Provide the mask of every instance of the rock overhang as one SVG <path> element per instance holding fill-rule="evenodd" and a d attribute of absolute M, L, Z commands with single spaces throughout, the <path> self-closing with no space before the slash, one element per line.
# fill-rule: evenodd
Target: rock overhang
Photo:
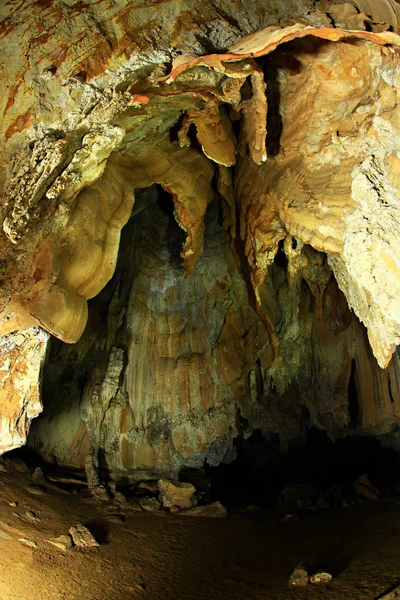
<path fill-rule="evenodd" d="M 226 53 L 201 56 L 179 55 L 170 66 L 167 52 L 152 50 L 123 59 L 110 53 L 107 69 L 84 78 L 79 73 L 66 78 L 49 104 L 44 103 L 54 87 L 43 86 L 35 127 L 8 125 L 5 136 L 11 150 L 2 244 L 16 278 L 5 285 L 1 331 L 5 333 L 39 324 L 64 341 L 75 342 L 82 333 L 87 317 L 86 300 L 97 294 L 114 273 L 120 230 L 129 217 L 134 201 L 134 189 L 159 183 L 174 196 L 175 215 L 186 236 L 181 258 L 188 273 L 202 251 L 205 209 L 216 193 L 212 186 L 215 170 L 221 182 L 227 169 L 235 164 L 233 186 L 239 213 L 238 230 L 243 240 L 255 293 L 277 251 L 279 241 L 290 235 L 329 255 L 332 267 L 351 306 L 370 331 L 371 343 L 381 365 L 386 366 L 399 339 L 399 314 L 396 285 L 399 261 L 396 250 L 398 205 L 398 172 L 395 164 L 399 139 L 397 107 L 399 37 L 392 32 L 352 31 L 296 23 L 285 27 L 270 26 L 243 39 Z M 267 157 L 268 84 L 270 76 L 256 61 L 267 56 L 279 76 L 282 129 L 277 156 Z M 278 57 L 280 52 L 295 55 L 299 69 L 292 71 Z M 194 126 L 199 146 L 194 148 L 188 132 Z M 46 82 L 57 75 L 48 68 L 44 70 Z M 360 232 L 357 224 L 370 221 Z"/>

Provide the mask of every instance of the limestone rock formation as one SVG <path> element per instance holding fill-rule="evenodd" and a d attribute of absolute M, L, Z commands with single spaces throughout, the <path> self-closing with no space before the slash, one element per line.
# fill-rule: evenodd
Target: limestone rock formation
<path fill-rule="evenodd" d="M 324 429 L 333 437 L 359 431 L 380 435 L 395 429 L 400 416 L 399 361 L 397 353 L 386 370 L 380 369 L 369 348 L 365 330 L 351 311 L 337 285 L 325 255 L 305 245 L 301 253 L 302 269 L 290 276 L 285 250 L 281 248 L 260 289 L 261 312 L 257 306 L 250 284 L 241 273 L 229 234 L 218 222 L 218 205 L 212 202 L 206 214 L 205 248 L 190 276 L 185 278 L 179 255 L 183 234 L 173 218 L 173 201 L 159 188 L 153 187 L 138 195 L 138 212 L 123 231 L 119 258 L 114 278 L 90 304 L 88 326 L 77 345 L 66 345 L 54 339 L 45 373 L 43 394 L 47 412 L 33 423 L 29 444 L 48 460 L 82 469 L 90 447 L 113 478 L 132 481 L 157 477 L 177 478 L 182 468 L 201 468 L 206 460 L 211 466 L 235 458 L 234 440 L 239 434 L 247 437 L 258 428 L 267 435 L 278 434 L 284 447 L 305 437 L 308 426 Z M 356 396 L 349 404 L 349 391 Z"/>
<path fill-rule="evenodd" d="M 86 548 L 91 548 L 98 547 L 99 544 L 94 537 L 87 527 L 81 524 L 70 527 L 69 533 L 72 538 L 74 544 L 79 547 Z"/>
<path fill-rule="evenodd" d="M 397 345 L 400 341 L 399 167 L 400 137 L 399 69 L 400 45 L 400 6 L 393 0 L 323 0 L 316 5 L 305 0 L 254 2 L 155 2 L 148 6 L 126 0 L 102 0 L 82 10 L 59 0 L 40 5 L 29 0 L 18 6 L 7 4 L 1 8 L 0 58 L 2 62 L 0 191 L 4 199 L 1 210 L 0 335 L 22 332 L 28 348 L 39 326 L 72 347 L 54 342 L 44 382 L 52 428 L 45 419 L 36 427 L 32 443 L 45 456 L 73 466 L 83 466 L 88 451 L 115 476 L 176 475 L 180 468 L 229 460 L 235 436 L 259 430 L 279 433 L 283 444 L 303 436 L 308 425 L 324 428 L 333 436 L 357 429 L 384 434 L 398 425 L 400 407 Z M 45 350 L 44 341 L 32 372 L 32 386 L 37 385 Z M 16 438 L 0 444 L 5 450 L 24 443 L 25 424 Z M 26 402 L 18 391 L 11 411 L 18 416 Z M 349 408 L 349 385 L 357 389 L 358 409 Z M 8 429 L 9 413 L 1 403 L 1 417 Z M 373 357 L 361 321 L 365 325 Z"/>
<path fill-rule="evenodd" d="M 196 490 L 194 486 L 189 483 L 169 481 L 170 480 L 160 479 L 158 483 L 160 492 L 160 500 L 164 508 L 172 508 L 176 507 L 180 509 L 188 509 L 192 507 L 198 502 L 194 495 Z"/>
<path fill-rule="evenodd" d="M 20 446 L 25 443 L 31 420 L 39 415 L 42 411 L 41 388 L 42 371 L 50 336 L 38 327 L 27 331 L 11 334 L 2 338 L 0 342 L 0 383 L 0 454 Z"/>

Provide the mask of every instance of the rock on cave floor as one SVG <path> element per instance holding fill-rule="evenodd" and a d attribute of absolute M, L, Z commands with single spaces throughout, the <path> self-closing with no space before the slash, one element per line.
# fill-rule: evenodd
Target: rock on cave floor
<path fill-rule="evenodd" d="M 0 596 L 2 600 L 123 600 L 127 599 L 160 600 L 217 600 L 221 599 L 285 600 L 298 599 L 323 600 L 374 600 L 399 582 L 400 497 L 365 502 L 351 507 L 300 514 L 297 520 L 282 521 L 278 510 L 244 514 L 232 513 L 225 519 L 194 519 L 160 511 L 153 513 L 134 512 L 132 506 L 101 505 L 85 493 L 72 493 L 47 481 L 45 485 L 33 482 L 29 470 L 19 463 L 0 473 Z M 45 541 L 69 532 L 69 528 L 78 523 L 86 524 L 100 543 L 99 548 L 62 551 Z M 335 579 L 330 585 L 288 589 L 288 581 L 292 570 L 300 561 L 332 572 Z M 21 539 L 37 542 L 37 547 L 29 547 Z"/>

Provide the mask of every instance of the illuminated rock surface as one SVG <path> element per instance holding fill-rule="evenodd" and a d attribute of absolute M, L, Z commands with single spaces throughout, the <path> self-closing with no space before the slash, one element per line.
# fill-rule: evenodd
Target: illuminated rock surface
<path fill-rule="evenodd" d="M 307 1 L 269 2 L 156 2 L 147 8 L 135 2 L 103 0 L 81 11 L 56 0 L 41 7 L 32 2 L 1 8 L 0 50 L 2 62 L 0 189 L 4 200 L 1 207 L 0 332 L 4 335 L 39 326 L 56 337 L 44 380 L 47 415 L 35 426 L 32 444 L 46 456 L 72 466 L 83 466 L 88 449 L 116 475 L 137 473 L 176 474 L 180 468 L 230 460 L 234 438 L 258 429 L 279 434 L 283 445 L 305 436 L 308 426 L 326 429 L 333 438 L 353 430 L 386 435 L 398 425 L 400 407 L 397 345 L 400 341 L 399 166 L 400 139 L 399 65 L 400 49 L 400 7 L 392 1 L 319 2 L 317 11 Z M 18 436 L 0 439 L 2 451 L 23 444 L 31 414 L 28 409 Z M 37 386 L 45 344 L 32 369 L 31 386 Z M 1 422 L 7 432 L 10 412 L 2 401 Z M 12 412 L 19 415 L 25 402 L 17 392 Z M 349 387 L 357 391 L 357 408 L 349 405 Z"/>
<path fill-rule="evenodd" d="M 31 420 L 36 417 L 42 412 L 41 389 L 42 371 L 50 336 L 38 328 L 2 337 L 0 344 L 0 403 L 1 407 L 0 418 L 0 453 L 6 452 L 25 443 Z"/>

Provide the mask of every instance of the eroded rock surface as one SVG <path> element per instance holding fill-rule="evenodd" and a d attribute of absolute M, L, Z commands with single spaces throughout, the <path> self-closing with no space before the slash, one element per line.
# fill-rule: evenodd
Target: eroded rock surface
<path fill-rule="evenodd" d="M 198 502 L 194 495 L 196 491 L 194 486 L 189 483 L 169 481 L 170 480 L 160 479 L 158 483 L 160 494 L 160 501 L 165 508 L 172 508 L 176 507 L 182 509 L 188 509 L 192 507 Z"/>
<path fill-rule="evenodd" d="M 182 467 L 229 460 L 234 437 L 258 429 L 280 433 L 282 444 L 301 437 L 309 424 L 324 428 L 334 437 L 349 428 L 382 434 L 397 426 L 399 417 L 399 367 L 396 346 L 400 340 L 399 170 L 400 134 L 399 72 L 400 42 L 400 8 L 392 0 L 311 3 L 304 0 L 230 3 L 159 2 L 149 8 L 135 2 L 102 0 L 83 12 L 56 0 L 43 7 L 31 2 L 1 7 L 0 54 L 6 86 L 0 96 L 2 151 L 0 163 L 1 216 L 0 333 L 5 334 L 40 326 L 64 342 L 78 343 L 69 350 L 55 344 L 48 370 L 48 390 L 59 388 L 69 413 L 49 402 L 53 431 L 36 430 L 33 444 L 46 456 L 56 456 L 65 464 L 82 466 L 89 451 L 113 472 L 173 475 Z M 23 443 L 31 415 L 21 394 L 7 391 L 8 410 L 1 408 L 1 426 L 9 432 L 12 417 L 19 434 L 1 434 L 0 443 L 6 450 Z M 349 382 L 358 392 L 357 415 L 349 409 Z M 37 359 L 29 379 L 36 383 L 45 351 Z M 305 405 L 310 415 L 308 425 L 300 415 Z M 374 358 L 359 320 L 364 323 Z"/>
<path fill-rule="evenodd" d="M 71 549 L 72 549 L 73 543 L 70 535 L 66 534 L 65 534 L 60 535 L 60 536 L 46 540 L 47 542 L 61 550 L 66 552 L 67 551 Z"/>
<path fill-rule="evenodd" d="M 92 533 L 91 533 L 87 527 L 81 524 L 76 524 L 78 525 L 70 527 L 69 532 L 73 542 L 77 547 L 86 548 L 91 548 L 98 547 L 99 545 Z"/>
<path fill-rule="evenodd" d="M 249 436 L 255 429 L 278 434 L 283 446 L 305 438 L 308 426 L 325 430 L 334 438 L 350 432 L 386 433 L 395 429 L 400 416 L 399 363 L 397 353 L 386 370 L 380 369 L 370 350 L 365 330 L 349 308 L 324 255 L 305 245 L 297 255 L 300 266 L 292 276 L 286 252 L 294 252 L 291 246 L 283 246 L 259 288 L 261 308 L 257 306 L 250 282 L 242 275 L 238 255 L 222 225 L 217 225 L 218 205 L 212 202 L 206 214 L 205 249 L 189 277 L 184 277 L 179 254 L 183 234 L 174 220 L 172 199 L 159 188 L 153 187 L 138 195 L 137 212 L 123 231 L 116 274 L 100 295 L 90 303 L 88 327 L 77 345 L 66 345 L 54 339 L 46 371 L 44 396 L 47 412 L 33 424 L 30 444 L 48 460 L 82 468 L 90 448 L 115 479 L 176 478 L 182 468 L 201 468 L 205 460 L 212 465 L 235 458 L 234 440 L 238 435 Z"/>
<path fill-rule="evenodd" d="M 177 40 L 170 37 L 172 23 L 183 18 L 179 11 L 164 22 L 159 45 L 146 55 L 138 38 L 134 49 L 131 40 L 115 28 L 119 18 L 105 1 L 96 12 L 108 11 L 103 37 L 114 40 L 106 55 L 96 50 L 88 57 L 78 39 L 84 15 L 72 15 L 78 37 L 71 63 L 69 46 L 49 64 L 49 44 L 60 40 L 58 28 L 63 11 L 49 11 L 48 38 L 31 46 L 26 64 L 19 64 L 18 77 L 36 81 L 22 101 L 19 88 L 10 87 L 3 98 L 6 160 L 4 167 L 5 194 L 10 197 L 3 219 L 4 253 L 20 276 L 3 289 L 2 333 L 40 324 L 65 342 L 76 342 L 87 321 L 87 301 L 101 290 L 114 272 L 121 228 L 127 221 L 134 201 L 133 188 L 158 183 L 174 195 L 176 219 L 187 235 L 181 253 L 188 273 L 202 252 L 205 208 L 214 195 L 211 189 L 212 166 L 206 167 L 190 148 L 189 130 L 192 125 L 205 155 L 214 162 L 227 167 L 234 165 L 236 140 L 228 113 L 241 126 L 237 149 L 251 159 L 240 179 L 260 180 L 251 199 L 242 197 L 245 181 L 239 182 L 238 199 L 242 220 L 241 227 L 256 288 L 277 250 L 277 242 L 289 234 L 329 254 L 338 279 L 357 315 L 365 322 L 379 363 L 385 367 L 399 339 L 397 291 L 388 289 L 387 278 L 399 280 L 394 242 L 397 238 L 396 167 L 398 140 L 397 69 L 399 37 L 382 27 L 376 32 L 359 7 L 332 5 L 323 11 L 306 11 L 302 3 L 285 8 L 288 21 L 297 12 L 300 22 L 286 27 L 265 26 L 269 8 L 272 19 L 277 7 L 264 7 L 258 31 L 230 47 L 229 53 L 195 57 L 183 54 L 176 58 L 169 74 L 163 78 L 168 58 L 164 42 L 177 49 Z M 397 29 L 398 10 L 383 0 L 369 14 L 370 23 L 387 19 L 387 28 Z M 20 44 L 26 6 L 3 20 L 12 23 L 5 39 Z M 279 107 L 271 81 L 268 108 L 263 71 L 254 59 L 275 54 L 267 64 L 266 79 L 275 73 L 275 90 L 279 89 Z M 358 15 L 356 32 L 325 26 L 329 18 L 347 28 L 352 15 Z M 381 221 L 381 230 L 356 229 L 364 218 Z M 140 23 L 146 11 L 132 6 L 128 11 Z M 171 133 L 183 114 L 178 139 L 170 146 Z M 19 59 L 6 66 L 11 80 Z M 332 200 L 321 184 L 329 177 Z M 185 22 L 182 33 L 187 29 L 187 45 L 191 37 L 190 26 Z M 264 146 L 267 121 L 270 147 Z M 36 93 L 45 100 L 35 104 Z M 160 4 L 157 14 L 160 18 L 164 8 Z M 129 20 L 118 24 L 130 28 Z M 17 267 L 14 256 L 21 252 Z M 58 109 L 50 110 L 50 99 Z"/>
<path fill-rule="evenodd" d="M 39 328 L 23 331 L 0 338 L 0 454 L 21 446 L 25 443 L 31 420 L 39 415 L 42 411 L 41 392 L 43 363 L 44 364 L 50 335 Z"/>

